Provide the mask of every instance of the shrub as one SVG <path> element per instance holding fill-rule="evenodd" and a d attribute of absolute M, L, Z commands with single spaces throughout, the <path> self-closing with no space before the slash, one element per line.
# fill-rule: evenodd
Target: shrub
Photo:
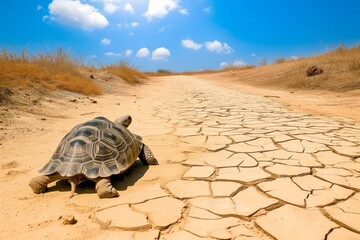
<path fill-rule="evenodd" d="M 140 82 L 140 79 L 146 79 L 148 78 L 146 74 L 142 72 L 141 72 L 134 67 L 129 64 L 126 60 L 122 60 L 124 61 L 121 61 L 117 64 L 107 66 L 102 69 L 108 70 L 111 73 L 123 79 L 127 82 L 131 84 L 134 84 Z"/>
<path fill-rule="evenodd" d="M 53 90 L 62 89 L 87 95 L 94 95 L 101 94 L 102 90 L 99 86 L 92 82 L 80 73 L 79 68 L 82 64 L 82 60 L 71 55 L 69 51 L 65 51 L 61 48 L 45 53 L 40 53 L 36 55 L 29 54 L 26 49 L 23 49 L 22 53 L 18 54 L 14 52 L 10 52 L 5 49 L 0 53 L 0 84 L 6 87 L 40 87 Z"/>
<path fill-rule="evenodd" d="M 274 61 L 275 64 L 280 64 L 286 62 L 286 59 L 281 57 L 280 58 L 276 58 Z"/>

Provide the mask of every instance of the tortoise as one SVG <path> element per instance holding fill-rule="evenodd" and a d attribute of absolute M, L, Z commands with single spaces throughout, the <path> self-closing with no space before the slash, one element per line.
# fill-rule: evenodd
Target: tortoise
<path fill-rule="evenodd" d="M 49 183 L 62 179 L 68 179 L 71 185 L 71 191 L 70 198 L 74 195 L 76 186 L 86 180 L 90 180 L 96 182 L 96 189 L 97 193 L 100 198 L 108 198 L 120 196 L 112 185 L 109 176 L 122 173 L 132 166 L 138 157 L 144 165 L 157 165 L 158 163 L 152 152 L 142 141 L 141 137 L 130 132 L 127 128 L 131 123 L 132 119 L 129 115 L 118 118 L 113 122 L 104 117 L 98 117 L 75 126 L 61 141 L 50 160 L 39 171 L 42 175 L 31 179 L 29 185 L 36 194 L 45 192 Z"/>

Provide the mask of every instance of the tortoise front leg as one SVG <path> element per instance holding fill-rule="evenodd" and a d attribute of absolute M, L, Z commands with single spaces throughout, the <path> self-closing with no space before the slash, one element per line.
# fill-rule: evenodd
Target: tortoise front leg
<path fill-rule="evenodd" d="M 96 183 L 96 189 L 97 193 L 100 198 L 109 198 L 118 197 L 119 195 L 117 191 L 112 185 L 110 181 L 110 178 L 98 178 L 94 179 L 90 179 Z"/>
<path fill-rule="evenodd" d="M 140 152 L 139 157 L 139 158 L 144 165 L 157 165 L 159 164 L 157 160 L 151 150 L 144 144 Z"/>
<path fill-rule="evenodd" d="M 47 187 L 48 184 L 57 180 L 63 179 L 63 178 L 60 174 L 56 173 L 49 175 L 44 175 L 32 178 L 29 183 L 29 185 L 32 189 L 34 193 L 38 194 L 43 193 L 46 191 Z"/>

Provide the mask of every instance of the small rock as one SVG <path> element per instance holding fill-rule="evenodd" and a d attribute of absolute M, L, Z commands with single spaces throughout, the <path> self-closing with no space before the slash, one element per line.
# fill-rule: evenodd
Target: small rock
<path fill-rule="evenodd" d="M 37 100 L 33 100 L 32 103 L 36 105 L 37 104 L 39 103 L 39 100 L 35 99 Z"/>
<path fill-rule="evenodd" d="M 63 216 L 60 216 L 59 219 L 62 219 L 62 223 L 65 225 L 72 225 L 76 223 L 77 221 L 73 215 L 67 215 Z"/>
<path fill-rule="evenodd" d="M 41 118 L 41 120 L 45 121 L 47 119 L 45 118 Z"/>
<path fill-rule="evenodd" d="M 310 67 L 309 67 L 306 72 L 308 77 L 321 74 L 323 73 L 323 70 L 314 65 Z"/>
<path fill-rule="evenodd" d="M 91 74 L 89 77 L 91 79 L 95 79 L 94 75 Z"/>
<path fill-rule="evenodd" d="M 97 104 L 96 103 L 98 102 L 96 100 L 92 99 L 90 99 L 91 103 Z"/>
<path fill-rule="evenodd" d="M 69 102 L 77 102 L 77 99 L 70 99 Z"/>
<path fill-rule="evenodd" d="M 14 94 L 11 90 L 11 89 L 4 87 L 0 87 L 0 95 L 9 96 Z"/>

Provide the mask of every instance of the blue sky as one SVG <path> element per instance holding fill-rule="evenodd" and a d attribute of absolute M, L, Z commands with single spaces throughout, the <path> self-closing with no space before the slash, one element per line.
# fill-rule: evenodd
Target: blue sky
<path fill-rule="evenodd" d="M 78 53 L 90 62 L 108 64 L 126 59 L 133 65 L 144 71 L 155 71 L 159 69 L 166 69 L 174 71 L 195 71 L 205 69 L 218 69 L 230 63 L 241 65 L 248 64 L 257 64 L 264 57 L 270 62 L 279 57 L 292 58 L 307 56 L 324 52 L 343 43 L 349 46 L 360 43 L 360 0 L 319 0 L 315 1 L 307 0 L 254 0 L 250 1 L 236 0 L 25 0 L 1 0 L 0 29 L 0 47 L 19 51 L 25 47 L 31 52 L 47 51 L 59 47 L 69 49 L 74 53 Z"/>

